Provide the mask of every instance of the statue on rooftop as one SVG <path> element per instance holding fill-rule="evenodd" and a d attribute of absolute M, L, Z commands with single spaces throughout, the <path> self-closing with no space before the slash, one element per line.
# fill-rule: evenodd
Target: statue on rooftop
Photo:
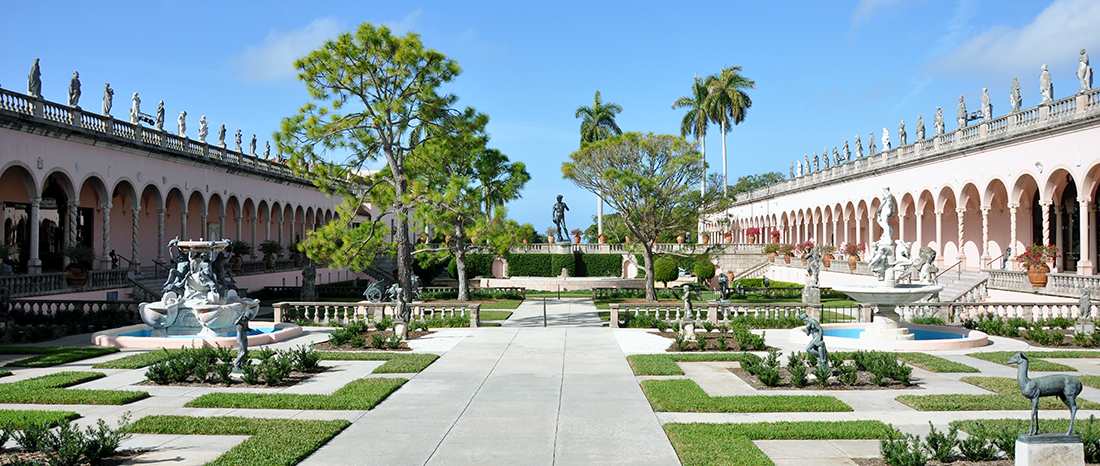
<path fill-rule="evenodd" d="M 916 131 L 917 141 L 925 139 L 925 124 L 922 115 L 918 115 L 918 121 L 916 127 Z"/>
<path fill-rule="evenodd" d="M 270 141 L 265 141 L 265 149 L 263 155 L 264 160 L 269 160 L 270 156 Z"/>
<path fill-rule="evenodd" d="M 849 148 L 848 141 L 846 140 L 843 147 L 843 159 L 839 163 L 843 163 L 851 159 L 851 152 Z"/>
<path fill-rule="evenodd" d="M 81 94 L 79 75 L 78 71 L 74 71 L 70 84 L 68 92 L 68 105 L 72 107 L 79 108 L 78 104 Z"/>
<path fill-rule="evenodd" d="M 789 176 L 790 174 L 789 178 L 792 179 L 795 177 L 794 172 L 794 162 L 791 162 L 790 167 Z"/>
<path fill-rule="evenodd" d="M 875 143 L 873 132 L 872 131 L 869 135 L 868 150 L 868 156 L 871 156 L 875 154 L 877 149 Z"/>
<path fill-rule="evenodd" d="M 891 149 L 891 142 L 889 136 L 888 130 L 884 126 L 882 136 L 883 151 Z"/>
<path fill-rule="evenodd" d="M 103 116 L 110 117 L 110 112 L 112 108 L 112 104 L 114 91 L 110 87 L 110 83 L 105 83 L 104 90 L 104 96 L 102 102 L 102 112 Z"/>
<path fill-rule="evenodd" d="M 1020 89 L 1020 85 L 1017 78 L 1013 77 L 1013 83 L 1011 87 L 1010 97 L 1010 101 L 1012 112 L 1016 112 L 1020 111 L 1022 104 L 1022 98 Z"/>
<path fill-rule="evenodd" d="M 941 135 L 945 133 L 945 127 L 943 113 L 941 107 L 937 107 L 937 111 L 934 117 L 934 125 L 935 133 L 937 136 Z"/>
<path fill-rule="evenodd" d="M 799 160 L 797 167 L 797 173 L 799 177 L 803 176 L 804 174 L 804 169 L 803 162 Z"/>
<path fill-rule="evenodd" d="M 901 120 L 898 130 L 898 137 L 899 147 L 903 146 L 907 144 L 907 134 L 905 128 L 905 124 L 904 120 Z"/>
<path fill-rule="evenodd" d="M 250 142 L 250 155 L 256 156 L 257 140 L 256 134 L 253 134 L 252 138 Z"/>
<path fill-rule="evenodd" d="M 981 98 L 982 108 L 982 112 L 983 120 L 987 121 L 992 119 L 992 106 L 988 92 L 988 88 L 983 88 L 983 94 Z"/>
<path fill-rule="evenodd" d="M 558 240 L 564 243 L 568 241 L 564 235 L 568 232 L 566 225 L 565 212 L 569 210 L 567 204 L 562 201 L 563 197 L 562 195 L 557 195 L 557 202 L 553 205 L 552 212 L 552 219 L 557 229 Z"/>
<path fill-rule="evenodd" d="M 141 101 L 137 92 L 134 92 L 132 96 L 132 106 L 130 112 L 130 120 L 131 124 L 140 124 L 140 105 Z"/>
<path fill-rule="evenodd" d="M 240 129 L 238 129 L 235 134 L 234 137 L 235 148 L 233 149 L 237 152 L 242 152 L 242 146 L 241 148 L 242 140 L 242 133 Z"/>
<path fill-rule="evenodd" d="M 958 105 L 957 110 L 957 119 L 958 127 L 962 128 L 967 126 L 968 119 L 968 115 L 963 96 L 960 96 Z"/>
<path fill-rule="evenodd" d="M 226 129 L 223 123 L 220 127 L 218 134 L 218 144 L 222 149 L 226 149 L 225 137 L 226 133 Z"/>
<path fill-rule="evenodd" d="M 1040 76 L 1040 89 L 1042 97 L 1042 104 L 1049 104 L 1053 102 L 1053 87 L 1050 73 L 1047 68 L 1047 64 L 1045 62 L 1042 66 L 1042 70 Z"/>
<path fill-rule="evenodd" d="M 1079 64 L 1077 74 L 1081 87 L 1077 94 L 1080 94 L 1091 90 L 1092 84 L 1092 71 L 1089 65 L 1089 59 L 1085 49 L 1083 47 L 1080 51 Z"/>
<path fill-rule="evenodd" d="M 810 159 L 809 159 L 808 155 L 804 154 L 805 168 L 805 174 L 810 174 L 808 173 L 812 172 L 812 167 L 810 163 Z"/>
<path fill-rule="evenodd" d="M 856 156 L 857 158 L 861 158 L 864 156 L 863 151 L 863 147 L 860 138 L 857 133 L 854 139 L 854 143 L 856 147 Z"/>
<path fill-rule="evenodd" d="M 813 170 L 815 171 L 819 171 L 820 169 L 819 157 L 816 151 L 813 160 Z"/>
<path fill-rule="evenodd" d="M 186 119 L 187 111 L 181 111 L 181 113 L 177 120 L 178 126 L 178 135 L 181 137 L 186 137 Z"/>
<path fill-rule="evenodd" d="M 35 98 L 42 98 L 41 91 L 41 75 L 39 63 L 39 58 L 35 58 L 28 76 L 28 95 Z"/>
<path fill-rule="evenodd" d="M 833 160 L 835 165 L 839 165 L 842 161 L 837 147 L 835 146 L 834 145 L 833 152 Z"/>
<path fill-rule="evenodd" d="M 208 134 L 208 124 L 205 114 L 200 119 L 199 125 L 198 138 L 201 143 L 206 143 L 206 138 Z"/>
<path fill-rule="evenodd" d="M 163 126 L 165 118 L 164 102 L 161 100 L 158 105 L 155 122 L 155 128 L 159 131 L 163 131 Z"/>

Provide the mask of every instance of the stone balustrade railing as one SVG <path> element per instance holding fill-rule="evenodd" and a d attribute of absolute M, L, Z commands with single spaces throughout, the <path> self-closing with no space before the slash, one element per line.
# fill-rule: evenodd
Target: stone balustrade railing
<path fill-rule="evenodd" d="M 574 252 L 580 252 L 592 254 L 626 254 L 632 252 L 641 253 L 639 245 L 631 243 L 533 243 L 514 246 L 510 252 L 514 254 L 532 253 L 551 254 L 560 254 Z M 653 247 L 654 253 L 674 253 L 695 254 L 710 250 L 711 253 L 742 254 L 763 254 L 764 244 L 732 243 L 708 243 L 704 244 L 694 243 L 656 243 Z"/>
<path fill-rule="evenodd" d="M 1017 137 L 1026 134 L 1074 124 L 1081 120 L 1094 118 L 1100 115 L 1100 87 L 1084 93 L 1061 99 L 1049 104 L 1033 107 L 925 139 L 860 158 L 855 158 L 833 166 L 808 173 L 739 195 L 740 200 L 733 205 L 747 205 L 759 200 L 825 185 L 836 184 L 868 176 L 887 167 L 903 167 L 949 157 L 972 148 Z"/>
<path fill-rule="evenodd" d="M 159 151 L 190 159 L 196 159 L 210 163 L 231 165 L 270 176 L 275 176 L 308 184 L 309 182 L 294 175 L 293 171 L 284 164 L 187 138 L 102 115 L 87 112 L 82 109 L 35 98 L 0 88 L 0 110 L 41 119 L 67 131 L 87 132 L 117 138 L 143 146 L 159 147 Z"/>
<path fill-rule="evenodd" d="M 274 304 L 274 322 L 308 321 L 324 325 L 345 325 L 356 320 L 376 320 L 385 316 L 395 317 L 396 303 L 375 303 L 362 301 L 357 303 L 337 302 L 280 302 Z M 469 318 L 470 327 L 480 327 L 480 303 L 463 304 L 451 303 L 431 304 L 414 302 L 407 305 L 411 308 L 413 319 L 422 318 L 428 319 L 456 317 Z"/>
<path fill-rule="evenodd" d="M 1043 321 L 1059 317 L 1074 319 L 1080 317 L 1080 305 L 1076 303 L 1042 303 L 1008 302 L 997 303 L 993 302 L 985 303 L 940 303 L 939 307 L 950 308 L 950 313 L 941 313 L 950 317 L 953 322 L 961 322 L 966 319 L 977 319 L 987 315 L 993 318 L 1007 319 L 1012 318 L 1022 318 L 1029 322 Z M 1097 306 L 1093 305 L 1089 315 L 1095 316 Z"/>
<path fill-rule="evenodd" d="M 0 276 L 0 288 L 7 288 L 14 298 L 75 292 L 122 288 L 130 288 L 130 283 L 127 279 L 130 273 L 130 269 L 89 270 L 84 286 L 72 287 L 68 285 L 65 272 L 38 274 Z"/>
<path fill-rule="evenodd" d="M 1077 298 L 1081 296 L 1083 288 L 1090 287 L 1095 297 L 1100 295 L 1100 276 L 1094 275 L 1082 275 L 1051 272 L 1047 274 L 1048 280 L 1046 287 L 1033 287 L 1028 279 L 1026 271 L 991 270 L 982 270 L 990 275 L 988 288 L 1002 290 L 1035 293 L 1047 295 Z"/>
<path fill-rule="evenodd" d="M 141 320 L 138 311 L 140 302 L 136 301 L 65 300 L 12 300 L 10 304 L 9 315 L 18 316 L 17 320 L 21 322 L 25 320 L 29 323 L 37 322 L 42 323 L 55 319 L 77 325 L 90 323 L 89 320 L 102 320 L 107 317 L 99 314 L 110 313 L 111 320 L 118 320 L 135 323 Z"/>
<path fill-rule="evenodd" d="M 762 303 L 729 303 L 703 302 L 693 304 L 693 311 L 697 316 L 704 315 L 706 321 L 716 325 L 728 325 L 733 320 L 739 317 L 747 317 L 759 319 L 796 318 L 803 312 L 820 319 L 824 322 L 862 322 L 869 313 L 863 310 L 871 308 L 859 306 L 836 308 L 824 308 L 797 303 L 782 304 Z M 684 306 L 680 303 L 611 303 L 610 308 L 610 327 L 617 328 L 621 326 L 620 315 L 637 317 L 643 315 L 652 317 L 670 324 L 682 318 L 684 314 Z"/>
<path fill-rule="evenodd" d="M 982 302 L 989 296 L 988 291 L 988 279 L 980 281 L 961 293 L 952 300 L 949 296 L 943 298 L 948 298 L 950 301 L 964 303 L 971 303 Z"/>

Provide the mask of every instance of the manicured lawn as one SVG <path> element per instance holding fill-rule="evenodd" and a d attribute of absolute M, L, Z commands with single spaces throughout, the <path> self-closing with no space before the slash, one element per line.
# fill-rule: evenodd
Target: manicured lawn
<path fill-rule="evenodd" d="M 264 419 L 235 417 L 198 417 L 157 415 L 141 418 L 129 427 L 128 431 L 134 433 L 185 435 L 250 435 L 250 437 L 213 461 L 205 464 L 209 466 L 247 465 L 288 466 L 296 464 L 315 451 L 348 426 L 350 422 L 343 420 Z"/>
<path fill-rule="evenodd" d="M 507 320 L 512 315 L 512 311 L 494 310 L 484 310 L 487 309 L 484 306 L 480 312 L 480 318 L 482 321 L 491 320 Z M 506 308 L 492 308 L 495 309 L 515 309 L 518 305 L 519 301 L 517 301 L 516 307 Z"/>
<path fill-rule="evenodd" d="M 333 410 L 370 410 L 408 380 L 403 378 L 363 378 L 351 382 L 330 395 L 302 394 L 281 394 L 229 393 L 224 392 L 210 393 L 199 397 L 187 403 L 184 407 L 215 408 L 257 409 Z"/>
<path fill-rule="evenodd" d="M 92 368 L 101 369 L 136 369 L 154 364 L 174 357 L 182 351 L 178 349 L 163 349 L 160 350 L 136 353 L 116 359 L 95 364 Z"/>
<path fill-rule="evenodd" d="M 751 442 L 755 440 L 881 439 L 889 436 L 893 429 L 880 421 L 844 421 L 830 422 L 817 421 L 813 422 L 775 422 L 736 424 L 692 423 L 668 423 L 663 426 L 684 466 L 773 466 L 772 461 Z"/>
<path fill-rule="evenodd" d="M 16 429 L 20 429 L 24 426 L 31 423 L 46 423 L 52 425 L 56 425 L 76 419 L 80 417 L 79 413 L 68 411 L 21 410 L 0 410 L 0 426 L 5 426 L 9 422 L 13 423 Z"/>
<path fill-rule="evenodd" d="M 1046 358 L 1100 358 L 1100 351 L 1061 350 L 1063 351 L 1033 351 L 1024 353 L 1029 357 L 1029 371 L 1041 371 L 1064 372 L 1076 371 L 1075 368 L 1065 365 L 1044 360 Z M 1008 366 L 1007 360 L 1017 353 L 1013 351 L 1002 351 L 998 352 L 983 352 L 966 354 L 968 356 Z M 1015 367 L 1014 364 L 1009 367 Z"/>
<path fill-rule="evenodd" d="M 483 303 L 481 306 L 481 311 L 482 319 L 486 319 L 486 310 L 513 310 L 518 308 L 518 306 L 524 301 L 513 299 L 501 299 L 494 303 Z M 488 319 L 492 321 L 496 319 Z"/>
<path fill-rule="evenodd" d="M 899 359 L 914 366 L 931 372 L 942 373 L 976 373 L 981 371 L 973 367 L 963 364 L 925 353 L 910 352 L 908 353 L 892 353 Z"/>
<path fill-rule="evenodd" d="M 999 431 L 1009 428 L 1021 433 L 1026 433 L 1031 425 L 1029 419 L 1021 418 L 1017 419 L 998 419 L 964 420 L 953 421 L 949 424 L 967 433 L 978 431 L 984 428 L 987 431 Z M 1069 426 L 1069 417 L 1058 419 L 1039 419 L 1039 433 L 1065 433 Z M 1094 431 L 1100 428 L 1094 417 L 1082 419 L 1079 415 L 1075 422 L 1075 433 L 1079 433 L 1091 423 Z"/>
<path fill-rule="evenodd" d="M 414 373 L 419 372 L 438 359 L 438 355 L 423 353 L 355 352 L 344 352 L 320 351 L 321 360 L 383 360 L 388 362 L 375 369 L 372 373 Z M 114 360 L 96 364 L 93 368 L 116 369 L 135 369 L 148 366 L 175 356 L 181 350 L 160 350 L 143 353 L 138 353 Z"/>
<path fill-rule="evenodd" d="M 852 408 L 834 397 L 822 395 L 771 395 L 711 397 L 690 379 L 672 379 L 670 380 L 643 380 L 641 385 L 654 410 L 658 412 L 702 412 L 735 413 L 795 412 L 851 412 Z"/>
<path fill-rule="evenodd" d="M 962 377 L 963 381 L 997 393 L 984 395 L 964 394 L 917 395 L 902 395 L 894 398 L 898 401 L 920 411 L 970 411 L 993 410 L 1031 410 L 1031 401 L 1020 394 L 1018 384 L 1015 379 L 999 377 Z M 1045 397 L 1040 400 L 1039 408 L 1046 410 L 1067 409 L 1061 401 L 1054 397 Z M 1080 409 L 1100 409 L 1100 404 L 1078 398 L 1077 402 Z"/>
<path fill-rule="evenodd" d="M 0 403 L 43 404 L 121 405 L 147 398 L 149 394 L 143 391 L 68 389 L 63 388 L 104 377 L 104 373 L 94 372 L 59 372 L 26 380 L 0 385 Z"/>
<path fill-rule="evenodd" d="M 742 353 L 679 353 L 677 354 L 641 354 L 628 356 L 627 360 L 636 375 L 652 375 L 656 376 L 667 375 L 685 375 L 675 362 L 737 361 L 741 361 Z"/>
<path fill-rule="evenodd" d="M 36 354 L 36 356 L 7 363 L 6 366 L 15 367 L 50 367 L 61 364 L 118 352 L 118 348 L 88 347 L 84 348 L 68 347 L 34 347 L 12 346 L 1 346 L 0 354 Z"/>

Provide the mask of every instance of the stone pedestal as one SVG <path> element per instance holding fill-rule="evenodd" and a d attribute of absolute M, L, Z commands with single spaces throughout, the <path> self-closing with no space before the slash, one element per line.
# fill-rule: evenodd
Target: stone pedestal
<path fill-rule="evenodd" d="M 807 286 L 803 288 L 802 295 L 802 304 L 812 305 L 816 306 L 821 304 L 820 288 L 816 287 Z"/>
<path fill-rule="evenodd" d="M 1015 466 L 1085 466 L 1083 446 L 1079 435 L 1051 434 L 1026 435 L 1019 434 L 1015 448 Z"/>
<path fill-rule="evenodd" d="M 907 328 L 901 327 L 899 323 L 900 317 L 896 312 L 894 306 L 886 306 L 880 304 L 878 313 L 873 316 L 872 326 L 860 334 L 860 339 L 881 340 L 914 340 L 915 336 Z"/>
<path fill-rule="evenodd" d="M 1077 333 L 1081 333 L 1083 334 L 1090 335 L 1095 332 L 1095 322 L 1091 320 L 1087 319 L 1078 319 L 1075 323 L 1074 327 Z"/>

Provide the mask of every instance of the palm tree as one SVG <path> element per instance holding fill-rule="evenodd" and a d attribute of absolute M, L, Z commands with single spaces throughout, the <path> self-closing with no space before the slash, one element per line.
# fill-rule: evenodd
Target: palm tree
<path fill-rule="evenodd" d="M 707 104 L 709 92 L 703 79 L 696 76 L 691 95 L 681 97 L 672 104 L 672 108 L 689 108 L 681 123 L 681 135 L 685 137 L 690 135 L 700 142 L 702 157 L 701 162 L 702 166 L 703 180 L 701 184 L 701 195 L 705 195 L 705 169 L 706 165 L 705 156 L 705 139 L 708 123 L 712 120 Z"/>
<path fill-rule="evenodd" d="M 606 104 L 601 101 L 601 93 L 597 90 L 594 97 L 594 102 L 591 107 L 585 106 L 579 107 L 574 114 L 577 119 L 583 117 L 581 125 L 581 135 L 580 139 L 581 145 L 609 138 L 614 135 L 621 135 L 622 131 L 614 120 L 616 114 L 622 111 L 622 107 L 618 103 L 611 102 Z M 601 195 L 598 199 L 597 219 L 598 235 L 603 236 L 603 199 Z"/>
<path fill-rule="evenodd" d="M 719 75 L 706 78 L 706 86 L 708 90 L 708 106 L 712 113 L 711 120 L 721 125 L 722 143 L 723 195 L 727 194 L 725 187 L 728 183 L 727 173 L 726 134 L 732 128 L 727 124 L 731 121 L 735 126 L 744 120 L 747 109 L 752 106 L 752 101 L 744 89 L 755 89 L 755 82 L 741 75 L 742 67 L 738 66 L 723 68 Z"/>

